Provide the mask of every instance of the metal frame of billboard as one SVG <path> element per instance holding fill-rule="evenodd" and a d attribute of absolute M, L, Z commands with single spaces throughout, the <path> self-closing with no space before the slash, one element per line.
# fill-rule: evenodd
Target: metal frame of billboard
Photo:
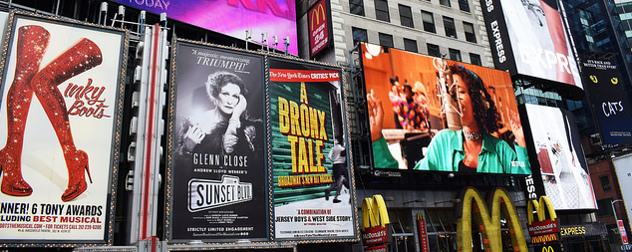
<path fill-rule="evenodd" d="M 321 62 L 310 61 L 281 55 L 271 54 L 266 56 L 266 65 L 268 77 L 266 80 L 266 97 L 268 116 L 267 120 L 268 130 L 267 140 L 268 148 L 268 158 L 270 194 L 270 200 L 271 208 L 274 208 L 273 196 L 274 174 L 272 169 L 274 169 L 272 154 L 273 149 L 271 135 L 272 135 L 271 120 L 271 116 L 270 112 L 272 107 L 270 95 L 270 86 L 274 84 L 270 79 L 271 62 L 276 61 L 280 64 L 293 64 L 294 66 L 285 69 L 303 70 L 312 69 L 317 72 L 328 71 L 337 72 L 339 77 L 339 93 L 341 118 L 343 140 L 346 145 L 346 158 L 348 174 L 350 205 L 350 220 L 353 225 L 350 231 L 353 234 L 345 236 L 333 236 L 336 238 L 326 239 L 315 237 L 291 238 L 278 238 L 273 235 L 273 239 L 279 241 L 295 241 L 299 243 L 347 242 L 357 242 L 359 239 L 358 220 L 355 209 L 356 198 L 355 187 L 355 179 L 353 159 L 353 154 L 350 141 L 350 132 L 347 126 L 349 118 L 345 95 L 345 87 L 348 81 L 339 66 Z M 276 228 L 272 227 L 273 232 L 276 234 Z"/>
<path fill-rule="evenodd" d="M 50 36 L 51 40 L 46 39 L 42 51 L 43 55 L 47 47 L 54 53 L 69 46 L 68 40 L 79 39 L 80 43 L 75 44 L 72 49 L 65 51 L 56 58 L 47 66 L 60 68 L 66 66 L 67 70 L 53 71 L 60 76 L 50 78 L 58 78 L 58 85 L 64 83 L 97 66 L 107 67 L 102 72 L 110 71 L 116 74 L 105 77 L 98 77 L 92 87 L 92 78 L 89 78 L 87 85 L 69 83 L 76 88 L 81 88 L 85 91 L 102 89 L 104 91 L 111 87 L 114 92 L 107 92 L 106 96 L 116 101 L 111 103 L 113 111 L 109 112 L 102 111 L 102 116 L 111 120 L 111 127 L 107 127 L 111 134 L 111 138 L 107 137 L 107 144 L 103 144 L 103 148 L 110 150 L 110 155 L 106 157 L 100 157 L 107 160 L 107 174 L 99 174 L 99 166 L 95 160 L 100 158 L 92 152 L 89 157 L 93 164 L 93 173 L 96 180 L 105 179 L 106 183 L 100 183 L 105 197 L 101 206 L 93 206 L 97 208 L 102 207 L 103 215 L 103 234 L 102 239 L 88 239 L 84 240 L 68 238 L 61 239 L 57 238 L 46 239 L 40 236 L 32 239 L 24 238 L 3 240 L 1 247 L 67 247 L 79 245 L 93 246 L 100 245 L 111 245 L 113 241 L 113 227 L 119 165 L 122 122 L 123 99 L 129 41 L 128 31 L 121 29 L 72 20 L 35 14 L 14 10 L 10 14 L 4 39 L 2 56 L 0 63 L 3 83 L 7 81 L 8 70 L 12 65 L 13 60 L 8 58 L 13 52 L 13 44 L 12 40 L 15 36 L 17 23 L 22 22 L 31 27 L 41 26 L 39 36 L 45 37 Z M 55 222 L 58 216 L 61 223 L 63 216 L 68 214 L 65 207 L 70 210 L 70 205 L 75 201 L 86 200 L 83 192 L 71 198 L 62 199 L 65 203 L 53 204 L 60 210 L 65 210 L 57 213 L 43 213 L 43 209 L 39 210 L 41 215 L 40 222 Z M 51 224 L 40 225 L 31 223 L 31 232 L 44 233 L 71 233 L 73 229 L 86 229 L 88 225 L 80 224 L 55 225 Z M 73 115 L 99 118 L 96 113 L 99 109 L 93 106 L 101 106 L 110 107 L 104 103 L 106 98 L 99 96 L 94 103 L 85 103 L 85 107 L 81 111 L 86 112 L 93 111 L 92 114 L 75 113 L 77 108 L 74 103 L 66 112 Z M 81 54 L 86 56 L 86 61 L 81 62 L 87 66 L 73 64 L 73 59 L 68 57 L 73 52 L 77 56 Z M 114 44 L 98 47 L 103 43 L 109 43 L 107 41 L 120 41 L 119 48 Z M 105 78 L 116 83 L 106 86 L 100 86 Z M 104 56 L 116 56 L 116 60 L 100 61 Z M 76 141 L 91 141 L 84 139 L 87 137 L 76 137 Z M 33 205 L 30 210 L 31 214 L 36 214 L 37 210 Z M 101 58 L 89 63 L 87 59 L 92 57 Z M 87 190 L 95 190 L 90 188 L 96 185 L 92 183 L 87 186 Z M 61 48 L 55 48 L 49 44 L 53 43 L 58 46 L 62 43 Z M 69 71 L 68 76 L 61 76 L 62 71 Z M 79 103 L 83 99 L 73 96 Z M 78 128 L 74 127 L 75 133 L 82 131 Z M 37 120 L 40 118 L 32 116 L 30 120 Z M 88 149 L 83 143 L 79 148 Z M 3 94 L 7 91 L 3 85 Z M 68 93 L 64 92 L 64 96 L 68 98 Z M 51 58 L 43 58 L 48 62 Z M 118 53 L 112 55 L 112 50 Z M 57 62 L 66 59 L 64 63 Z M 86 173 L 83 168 L 80 173 Z M 96 47 L 96 51 L 89 51 Z M 78 134 L 85 136 L 85 132 Z M 89 228 L 96 228 L 91 224 Z M 42 64 L 41 68 L 48 67 Z M 27 232 L 26 227 L 22 232 Z M 100 62 L 106 62 L 103 66 Z M 94 69 L 90 73 L 95 74 Z M 47 202 L 39 205 L 44 206 Z M 36 94 L 31 94 L 34 98 Z M 43 34 L 52 34 L 52 36 Z M 47 149 L 52 152 L 56 151 Z"/>
<path fill-rule="evenodd" d="M 242 242 L 251 241 L 255 244 L 266 244 L 266 242 L 276 242 L 271 245 L 284 246 L 287 242 L 304 243 L 343 242 L 355 242 L 359 240 L 358 222 L 355 211 L 355 185 L 353 163 L 349 162 L 350 197 L 353 202 L 350 207 L 351 211 L 352 231 L 353 235 L 341 237 L 334 236 L 330 238 L 275 238 L 275 232 L 273 183 L 273 171 L 271 133 L 271 112 L 273 108 L 270 102 L 270 65 L 271 61 L 279 62 L 305 68 L 312 67 L 325 70 L 336 71 L 340 77 L 340 87 L 341 115 L 343 119 L 342 125 L 346 142 L 349 136 L 349 130 L 346 126 L 348 122 L 346 103 L 344 99 L 344 87 L 347 81 L 343 75 L 340 67 L 324 63 L 304 60 L 288 56 L 249 51 L 241 49 L 182 39 L 174 39 L 171 52 L 173 56 L 170 69 L 171 73 L 170 80 L 169 107 L 168 112 L 169 118 L 167 122 L 167 152 L 166 161 L 167 169 L 166 173 L 167 181 L 166 186 L 165 219 L 165 241 L 174 244 L 188 242 L 192 239 L 174 239 L 172 230 L 175 219 L 173 213 L 174 182 L 172 176 L 176 173 L 175 166 L 175 157 L 171 154 L 175 149 L 177 143 L 175 138 L 176 128 L 175 89 L 177 60 L 179 55 L 177 51 L 178 45 L 186 45 L 192 48 L 198 48 L 202 51 L 207 49 L 218 52 L 249 57 L 261 58 L 263 63 L 261 70 L 263 74 L 262 79 L 262 93 L 265 104 L 263 108 L 263 117 L 264 145 L 262 149 L 264 154 L 263 162 L 257 165 L 265 165 L 266 176 L 264 181 L 266 198 L 265 208 L 266 214 L 266 237 L 235 239 L 230 238 L 226 239 L 194 239 L 200 241 L 202 245 L 219 244 L 234 247 L 250 247 Z M 348 157 L 353 156 L 352 152 L 348 149 Z"/>
<path fill-rule="evenodd" d="M 195 239 L 174 238 L 174 223 L 175 221 L 174 210 L 176 206 L 174 202 L 175 195 L 174 176 L 177 172 L 174 167 L 179 164 L 176 156 L 178 140 L 176 134 L 178 132 L 176 124 L 182 124 L 182 122 L 176 122 L 177 112 L 177 103 L 181 102 L 176 98 L 178 87 L 177 81 L 179 76 L 177 71 L 178 59 L 184 56 L 197 55 L 199 49 L 199 58 L 212 59 L 218 59 L 221 57 L 244 57 L 237 60 L 225 61 L 228 64 L 237 62 L 241 60 L 245 62 L 253 59 L 259 63 L 261 75 L 255 76 L 253 74 L 252 78 L 261 80 L 260 93 L 265 92 L 263 87 L 265 80 L 264 54 L 233 48 L 205 43 L 174 38 L 172 49 L 171 73 L 170 80 L 169 107 L 168 111 L 169 116 L 167 130 L 167 154 L 168 152 L 166 163 L 167 167 L 166 176 L 167 177 L 166 190 L 165 207 L 166 211 L 165 240 L 169 242 L 184 242 L 192 240 L 200 240 L 204 242 L 226 242 L 224 243 L 236 242 L 241 239 L 230 237 L 220 238 L 211 238 L 220 236 L 207 236 L 206 240 L 201 238 Z M 201 185 L 205 183 L 212 187 L 215 183 L 223 187 L 227 183 L 235 185 L 237 189 L 253 192 L 253 188 L 252 183 L 245 184 L 241 182 L 238 176 L 230 176 L 222 175 L 219 181 L 213 181 L 208 177 L 216 173 L 210 173 L 205 177 L 201 177 L 193 182 L 189 181 L 188 184 L 197 183 Z M 263 201 L 262 207 L 267 206 L 263 215 L 265 224 L 264 226 L 257 226 L 258 232 L 264 232 L 262 237 L 260 233 L 257 237 L 252 238 L 247 233 L 242 239 L 257 241 L 266 241 L 270 239 L 269 228 L 270 230 L 269 203 L 268 193 L 263 193 L 264 199 L 258 199 Z M 202 232 L 201 234 L 208 232 L 228 232 L 223 227 L 219 231 L 221 222 L 218 217 L 222 213 L 216 213 L 217 217 L 208 217 L 206 226 L 200 225 L 205 230 L 191 231 L 194 232 Z M 224 155 L 225 148 L 218 152 L 213 154 L 210 158 L 212 163 L 215 157 L 224 160 L 219 162 L 229 161 Z M 199 78 L 202 81 L 206 80 L 206 73 L 216 73 L 220 74 L 227 73 L 219 69 L 219 67 L 200 73 L 205 75 Z M 192 87 L 188 87 L 190 93 L 193 95 L 190 102 L 195 106 L 194 102 L 199 103 L 203 100 L 196 100 L 195 93 L 201 90 L 192 90 Z M 224 166 L 220 166 L 216 162 L 207 168 L 219 172 L 224 169 Z M 213 206 L 209 205 L 201 208 L 192 210 L 188 206 L 189 212 L 201 211 L 205 209 L 211 209 L 222 205 Z M 191 49 L 194 53 L 183 53 L 181 56 L 177 50 L 181 46 L 186 49 Z M 245 202 L 253 200 L 253 196 L 251 193 L 250 197 L 241 198 L 238 202 Z M 268 189 L 267 180 L 262 180 L 264 191 Z M 263 167 L 261 172 L 263 177 L 269 168 Z M 234 214 L 240 216 L 244 212 L 236 212 L 228 213 L 226 214 Z M 260 98 L 261 104 L 256 104 L 260 109 L 263 104 L 262 96 Z M 189 106 L 189 112 L 194 111 L 196 108 Z M 232 167 L 236 172 L 243 171 L 236 167 Z M 262 149 L 258 151 L 264 156 L 265 149 Z M 202 217 L 198 216 L 198 221 L 206 221 Z M 202 96 L 205 97 L 207 91 L 202 90 Z M 252 216 L 245 215 L 245 219 L 252 219 Z M 222 203 L 225 206 L 231 203 L 227 201 Z M 222 143 L 214 147 L 223 148 Z M 264 110 L 261 110 L 261 116 L 265 116 Z M 230 73 L 235 77 L 236 70 Z M 244 112 L 251 112 L 252 107 L 248 107 L 248 111 Z M 209 222 L 214 221 L 219 222 L 214 224 Z M 245 88 L 252 88 L 252 83 L 251 85 Z M 242 158 L 249 155 L 243 154 Z M 180 62 L 180 64 L 186 64 L 186 62 Z M 240 74 L 238 78 L 244 78 Z M 234 77 L 224 77 L 228 79 Z M 190 152 L 195 151 L 192 148 Z M 248 169 L 249 165 L 244 167 Z M 193 232 L 192 237 L 196 235 Z M 208 107 L 213 105 L 207 104 Z M 189 197 L 188 201 L 192 201 Z M 244 71 L 249 70 L 244 68 Z M 257 87 L 256 82 L 254 87 Z M 199 122 L 204 124 L 204 121 Z M 231 168 L 231 166 L 226 167 Z"/>

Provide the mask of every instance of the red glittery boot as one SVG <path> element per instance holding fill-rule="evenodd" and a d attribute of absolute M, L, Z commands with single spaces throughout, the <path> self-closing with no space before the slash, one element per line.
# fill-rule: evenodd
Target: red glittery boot
<path fill-rule="evenodd" d="M 13 82 L 8 92 L 7 99 L 7 141 L 5 146 L 0 152 L 0 168 L 3 174 L 2 178 L 1 191 L 5 194 L 15 196 L 26 196 L 32 194 L 32 189 L 28 183 L 23 179 L 21 169 L 21 157 L 23 146 L 24 131 L 33 93 L 29 83 L 39 69 L 42 58 L 48 44 L 50 36 L 49 32 L 40 26 L 23 26 L 18 29 L 16 56 L 16 67 Z"/>
<path fill-rule="evenodd" d="M 42 105 L 56 133 L 63 151 L 68 171 L 68 186 L 61 198 L 65 202 L 73 199 L 83 193 L 87 188 L 84 170 L 87 171 L 90 182 L 92 182 L 89 170 L 88 157 L 86 153 L 76 148 L 72 135 L 67 110 L 64 99 L 57 86 L 67 80 L 102 63 L 102 55 L 98 46 L 90 40 L 84 38 L 57 58 L 35 75 L 31 81 L 31 86 Z"/>

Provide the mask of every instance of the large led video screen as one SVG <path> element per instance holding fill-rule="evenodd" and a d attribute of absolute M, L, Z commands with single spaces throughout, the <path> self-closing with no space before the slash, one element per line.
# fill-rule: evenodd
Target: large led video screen
<path fill-rule="evenodd" d="M 363 44 L 361 50 L 370 120 L 373 155 L 373 167 L 378 168 L 405 169 L 449 172 L 527 174 L 531 173 L 527 150 L 510 76 L 506 72 L 449 60 L 424 56 L 391 48 L 387 50 L 375 45 Z"/>
<path fill-rule="evenodd" d="M 582 88 L 582 83 L 573 51 L 571 45 L 571 39 L 566 33 L 557 3 L 553 0 L 529 0 L 525 1 L 503 0 L 481 0 L 489 38 L 492 46 L 492 51 L 496 68 L 509 71 L 513 74 L 520 74 L 571 85 Z"/>
<path fill-rule="evenodd" d="M 287 51 L 291 54 L 298 55 L 295 1 L 289 0 L 227 0 L 207 1 L 195 0 L 191 1 L 179 0 L 132 1 L 128 0 L 114 0 L 117 2 L 157 14 L 166 13 L 168 17 L 186 23 L 241 39 L 245 38 L 247 29 L 252 30 L 252 40 L 259 42 L 263 39 L 261 33 L 267 33 L 267 40 L 272 42 L 272 36 L 276 35 L 279 39 L 278 49 L 284 49 L 282 41 L 286 37 L 290 37 L 290 44 Z"/>
<path fill-rule="evenodd" d="M 579 133 L 573 115 L 566 111 L 556 108 L 530 104 L 526 104 L 526 108 L 529 119 L 529 124 L 536 151 L 545 192 L 556 210 L 579 209 L 596 209 L 596 201 L 583 150 L 581 146 Z"/>

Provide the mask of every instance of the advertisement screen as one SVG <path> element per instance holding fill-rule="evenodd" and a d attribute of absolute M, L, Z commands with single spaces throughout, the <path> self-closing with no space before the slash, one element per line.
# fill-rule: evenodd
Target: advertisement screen
<path fill-rule="evenodd" d="M 268 42 L 275 34 L 279 38 L 289 37 L 291 42 L 288 49 L 289 53 L 298 55 L 295 1 L 290 0 L 226 0 L 210 1 L 196 0 L 192 1 L 178 0 L 133 1 L 129 0 L 114 0 L 117 2 L 157 14 L 166 13 L 168 17 L 186 23 L 241 39 L 245 38 L 247 29 L 252 30 L 252 40 L 261 42 L 261 33 L 268 33 Z M 283 50 L 281 42 L 278 49 Z"/>
<path fill-rule="evenodd" d="M 599 57 L 604 54 L 593 53 L 589 56 L 582 57 L 582 74 L 585 79 L 587 95 L 591 103 L 590 103 L 598 121 L 603 141 L 607 144 L 632 144 L 632 129 L 629 123 L 632 118 L 632 114 L 629 100 L 627 97 L 622 78 L 617 69 L 617 65 L 614 58 Z"/>
<path fill-rule="evenodd" d="M 495 63 L 502 70 L 509 70 L 513 74 L 520 74 L 562 83 L 582 88 L 581 79 L 571 45 L 570 37 L 566 33 L 556 0 L 538 0 L 524 1 L 502 0 L 481 0 L 487 25 L 488 35 L 492 44 Z"/>
<path fill-rule="evenodd" d="M 625 208 L 627 216 L 632 216 L 632 174 L 630 171 L 630 165 L 632 162 L 632 155 L 628 154 L 628 155 L 617 157 L 613 159 L 613 163 L 620 188 L 622 196 L 624 207 L 620 204 L 613 203 L 615 208 L 616 209 L 620 209 Z M 628 217 L 628 227 L 632 227 L 632 222 Z M 621 215 L 617 216 L 621 219 L 623 219 Z"/>
<path fill-rule="evenodd" d="M 112 182 L 118 163 L 118 150 L 120 129 L 123 64 L 125 50 L 125 32 L 118 30 L 108 30 L 75 23 L 66 23 L 28 16 L 14 15 L 10 33 L 2 83 L 0 127 L 0 140 L 3 144 L 0 154 L 0 165 L 2 169 L 0 232 L 2 241 L 15 240 L 32 243 L 44 242 L 103 243 L 108 235 L 111 204 Z"/>
<path fill-rule="evenodd" d="M 526 108 L 537 155 L 545 191 L 551 202 L 556 210 L 583 209 L 596 209 L 596 201 L 583 150 L 581 146 L 579 133 L 573 115 L 566 111 L 556 108 L 530 104 L 526 104 Z"/>
<path fill-rule="evenodd" d="M 269 225 L 267 207 L 266 171 L 264 151 L 263 60 L 262 56 L 220 49 L 214 47 L 181 42 L 176 44 L 175 65 L 172 90 L 175 90 L 171 103 L 175 108 L 171 116 L 174 126 L 170 148 L 171 162 L 168 166 L 172 173 L 169 178 L 171 187 L 171 213 L 171 240 L 197 240 L 208 241 L 246 239 L 267 239 Z"/>
<path fill-rule="evenodd" d="M 296 240 L 353 238 L 357 235 L 355 226 L 353 200 L 353 187 L 347 154 L 348 145 L 344 120 L 340 69 L 272 59 L 269 61 L 270 71 L 269 98 L 270 108 L 271 161 L 273 172 L 273 182 L 275 237 L 279 239 L 287 239 Z"/>
<path fill-rule="evenodd" d="M 364 71 L 370 120 L 374 167 L 381 168 L 472 173 L 489 173 L 530 174 L 531 170 L 525 141 L 510 76 L 506 72 L 463 63 L 420 55 L 390 48 L 386 50 L 377 45 L 363 44 L 361 53 Z"/>
<path fill-rule="evenodd" d="M 327 2 L 326 0 L 320 0 L 309 10 L 308 14 L 308 18 L 309 24 L 308 24 L 310 47 L 310 52 L 312 57 L 318 53 L 329 45 L 329 30 L 328 26 L 331 22 L 329 19 L 330 14 L 328 13 Z"/>

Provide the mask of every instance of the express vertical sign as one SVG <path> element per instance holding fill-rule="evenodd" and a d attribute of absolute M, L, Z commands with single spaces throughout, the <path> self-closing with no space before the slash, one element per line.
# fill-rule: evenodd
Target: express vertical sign
<path fill-rule="evenodd" d="M 308 12 L 308 26 L 310 46 L 310 53 L 311 57 L 313 57 L 326 47 L 329 43 L 329 26 L 328 24 L 330 21 L 326 0 L 319 0 Z"/>

